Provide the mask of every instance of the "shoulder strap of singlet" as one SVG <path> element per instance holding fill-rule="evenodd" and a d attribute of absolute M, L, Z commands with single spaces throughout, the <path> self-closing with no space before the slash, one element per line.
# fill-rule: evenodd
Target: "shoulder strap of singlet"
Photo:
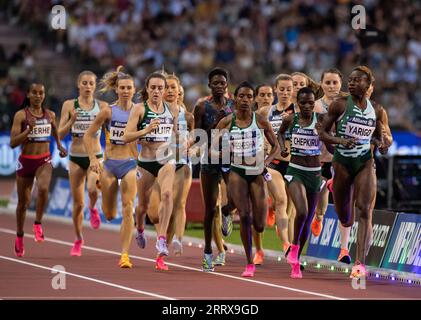
<path fill-rule="evenodd" d="M 78 98 L 75 98 L 74 101 L 74 107 L 76 110 L 80 108 L 79 101 L 78 103 Z"/>
<path fill-rule="evenodd" d="M 231 130 L 236 124 L 236 116 L 234 112 L 232 114 L 231 124 L 229 130 L 230 132 Z"/>

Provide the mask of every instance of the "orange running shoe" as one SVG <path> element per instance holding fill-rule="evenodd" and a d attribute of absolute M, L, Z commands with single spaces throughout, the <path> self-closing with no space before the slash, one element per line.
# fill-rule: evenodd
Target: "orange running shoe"
<path fill-rule="evenodd" d="M 168 265 L 165 264 L 164 260 L 164 256 L 158 256 L 156 260 L 156 262 L 155 269 L 160 270 L 164 270 L 164 271 L 168 270 Z"/>
<path fill-rule="evenodd" d="M 321 233 L 323 225 L 323 220 L 318 220 L 315 215 L 312 222 L 311 227 L 312 234 L 316 237 L 318 237 Z"/>
<path fill-rule="evenodd" d="M 264 257 L 264 251 L 262 250 L 256 250 L 255 255 L 253 261 L 254 264 L 257 265 L 263 265 Z"/>
<path fill-rule="evenodd" d="M 344 263 L 349 264 L 351 263 L 351 260 L 348 249 L 346 248 L 341 248 L 340 253 L 337 260 Z"/>

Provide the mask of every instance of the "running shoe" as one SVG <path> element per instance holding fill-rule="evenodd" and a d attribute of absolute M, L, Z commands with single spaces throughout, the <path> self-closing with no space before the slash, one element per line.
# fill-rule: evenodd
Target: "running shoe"
<path fill-rule="evenodd" d="M 70 253 L 72 257 L 73 256 L 81 256 L 82 254 L 82 250 L 83 240 L 75 240 L 75 241 Z"/>
<path fill-rule="evenodd" d="M 354 279 L 358 279 L 365 278 L 367 272 L 364 264 L 358 263 L 356 263 L 352 268 L 350 276 L 350 278 Z"/>
<path fill-rule="evenodd" d="M 348 264 L 352 263 L 351 262 L 351 260 L 348 249 L 346 248 L 341 248 L 340 253 L 337 260 L 340 262 Z"/>
<path fill-rule="evenodd" d="M 168 266 L 169 265 L 165 264 L 164 260 L 164 256 L 158 256 L 156 259 L 155 269 L 157 270 L 161 270 L 166 271 L 168 270 Z"/>
<path fill-rule="evenodd" d="M 183 252 L 183 247 L 182 242 L 177 239 L 175 239 L 172 241 L 172 245 L 175 257 L 176 256 L 180 256 Z"/>
<path fill-rule="evenodd" d="M 312 234 L 316 237 L 318 237 L 320 234 L 322 230 L 323 224 L 323 220 L 318 220 L 315 215 L 312 222 L 311 227 Z"/>
<path fill-rule="evenodd" d="M 158 255 L 161 256 L 168 256 L 169 253 L 167 245 L 166 240 L 165 238 L 159 238 L 156 242 L 156 248 L 158 251 Z"/>
<path fill-rule="evenodd" d="M 254 277 L 255 267 L 255 265 L 253 264 L 248 264 L 246 267 L 245 271 L 240 275 L 243 277 Z"/>
<path fill-rule="evenodd" d="M 262 250 L 256 250 L 253 260 L 253 263 L 256 265 L 263 265 L 264 259 L 264 251 Z"/>
<path fill-rule="evenodd" d="M 289 251 L 289 253 L 287 257 L 287 262 L 292 266 L 296 264 L 299 264 L 299 259 L 298 257 L 300 246 L 298 245 L 291 244 Z"/>
<path fill-rule="evenodd" d="M 90 222 L 93 229 L 97 229 L 100 227 L 101 221 L 97 208 L 92 208 L 94 209 L 89 208 L 90 214 Z"/>
<path fill-rule="evenodd" d="M 206 254 L 205 252 L 202 262 L 202 271 L 207 272 L 213 272 L 214 270 L 213 259 L 212 254 Z"/>
<path fill-rule="evenodd" d="M 302 278 L 301 265 L 298 263 L 295 264 L 290 267 L 292 267 L 291 274 L 290 273 L 291 278 L 297 279 Z"/>
<path fill-rule="evenodd" d="M 226 215 L 222 214 L 222 224 L 221 229 L 223 236 L 227 237 L 231 234 L 233 227 L 233 221 L 232 223 L 233 218 L 231 213 L 229 213 L 229 214 L 225 216 Z"/>
<path fill-rule="evenodd" d="M 130 262 L 129 255 L 125 253 L 126 254 L 122 254 L 119 263 L 119 267 L 122 268 L 132 268 L 132 263 Z"/>
<path fill-rule="evenodd" d="M 147 241 L 143 230 L 141 233 L 138 229 L 137 231 L 136 236 L 136 241 L 138 246 L 142 249 L 144 249 L 146 246 Z"/>
<path fill-rule="evenodd" d="M 216 266 L 223 266 L 225 265 L 225 261 L 226 253 L 224 252 L 220 252 L 213 261 L 213 265 Z"/>
<path fill-rule="evenodd" d="M 23 257 L 24 253 L 24 246 L 23 241 L 23 237 L 24 236 L 20 237 L 17 236 L 15 240 L 15 249 L 14 247 L 15 255 L 18 257 Z"/>
<path fill-rule="evenodd" d="M 44 240 L 44 235 L 41 224 L 34 224 L 33 227 L 34 237 L 36 242 L 43 242 Z"/>

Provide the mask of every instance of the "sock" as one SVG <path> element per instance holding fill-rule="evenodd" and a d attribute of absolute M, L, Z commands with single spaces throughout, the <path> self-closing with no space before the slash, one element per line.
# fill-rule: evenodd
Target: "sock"
<path fill-rule="evenodd" d="M 37 221 L 35 221 L 34 224 L 37 225 L 41 225 L 41 222 Z"/>
<path fill-rule="evenodd" d="M 349 240 L 351 229 L 351 227 L 343 227 L 341 223 L 339 223 L 339 227 L 341 238 L 341 248 L 349 249 L 348 248 Z"/>
<path fill-rule="evenodd" d="M 160 239 L 165 240 L 166 240 L 166 237 L 164 236 L 160 236 L 159 235 L 158 240 L 162 240 Z"/>
<path fill-rule="evenodd" d="M 18 232 L 16 233 L 17 237 L 21 237 L 20 238 L 24 236 L 24 232 Z"/>
<path fill-rule="evenodd" d="M 139 233 L 143 233 L 144 232 L 144 228 L 137 228 L 137 229 Z"/>

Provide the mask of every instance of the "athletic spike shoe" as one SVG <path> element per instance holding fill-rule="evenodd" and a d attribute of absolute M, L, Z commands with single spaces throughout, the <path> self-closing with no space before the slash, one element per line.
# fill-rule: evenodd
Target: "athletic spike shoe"
<path fill-rule="evenodd" d="M 358 279 L 365 278 L 366 276 L 367 271 L 366 270 L 365 265 L 360 263 L 356 263 L 352 268 L 351 275 L 350 273 L 350 278 L 354 279 Z"/>
<path fill-rule="evenodd" d="M 301 265 L 298 263 L 295 264 L 290 266 L 292 267 L 291 274 L 290 273 L 291 278 L 298 279 L 302 278 Z"/>
<path fill-rule="evenodd" d="M 182 242 L 176 239 L 175 238 L 172 242 L 173 251 L 175 256 L 179 256 L 182 255 L 183 251 L 183 247 Z"/>
<path fill-rule="evenodd" d="M 132 268 L 132 263 L 130 262 L 129 255 L 125 253 L 126 254 L 122 254 L 119 263 L 119 267 L 122 268 Z"/>
<path fill-rule="evenodd" d="M 167 245 L 166 240 L 165 238 L 159 238 L 156 242 L 156 247 L 159 256 L 168 256 L 169 253 Z"/>
<path fill-rule="evenodd" d="M 138 229 L 137 231 L 135 239 L 136 238 L 137 245 L 142 249 L 144 249 L 146 246 L 147 241 L 143 230 L 141 233 Z"/>
<path fill-rule="evenodd" d="M 264 251 L 262 250 L 256 250 L 253 260 L 253 263 L 256 265 L 263 265 L 264 259 Z"/>
<path fill-rule="evenodd" d="M 224 252 L 220 252 L 213 261 L 213 265 L 216 266 L 223 266 L 225 265 L 225 261 L 226 253 Z"/>
<path fill-rule="evenodd" d="M 41 224 L 34 224 L 33 227 L 34 237 L 36 242 L 43 242 L 44 240 L 44 235 Z"/>
<path fill-rule="evenodd" d="M 23 257 L 25 251 L 24 250 L 23 235 L 22 237 L 18 237 L 18 235 L 15 240 L 15 244 L 14 251 L 16 256 L 19 257 Z"/>
<path fill-rule="evenodd" d="M 72 257 L 73 256 L 81 256 L 82 254 L 82 250 L 83 240 L 75 240 L 75 241 L 70 253 Z"/>
<path fill-rule="evenodd" d="M 165 264 L 164 260 L 164 256 L 158 256 L 156 259 L 155 269 L 157 270 L 161 270 L 166 271 L 168 270 L 168 266 L 169 265 Z"/>
<path fill-rule="evenodd" d="M 248 264 L 246 267 L 245 271 L 240 275 L 243 277 L 254 277 L 255 267 L 255 265 L 253 264 Z"/>
<path fill-rule="evenodd" d="M 348 264 L 352 263 L 351 262 L 351 260 L 348 249 L 346 248 L 341 248 L 340 253 L 337 260 L 340 262 Z"/>
<path fill-rule="evenodd" d="M 222 216 L 222 224 L 221 229 L 223 236 L 228 237 L 232 233 L 233 225 L 233 221 L 232 223 L 233 218 L 231 213 L 226 216 L 224 214 L 220 215 Z"/>
<path fill-rule="evenodd" d="M 212 254 L 206 254 L 205 252 L 202 262 L 202 271 L 207 272 L 213 272 L 214 270 L 213 259 Z"/>
<path fill-rule="evenodd" d="M 92 208 L 94 209 L 89 208 L 90 214 L 90 222 L 91 226 L 93 229 L 97 229 L 100 227 L 101 221 L 97 208 Z"/>
<path fill-rule="evenodd" d="M 300 246 L 298 245 L 291 244 L 290 249 L 290 251 L 287 257 L 287 262 L 292 266 L 296 264 L 299 264 L 299 259 L 298 257 Z"/>
<path fill-rule="evenodd" d="M 315 215 L 315 217 L 313 219 L 311 226 L 311 231 L 314 236 L 317 237 L 321 234 L 322 229 L 323 225 L 323 220 L 318 220 Z"/>

